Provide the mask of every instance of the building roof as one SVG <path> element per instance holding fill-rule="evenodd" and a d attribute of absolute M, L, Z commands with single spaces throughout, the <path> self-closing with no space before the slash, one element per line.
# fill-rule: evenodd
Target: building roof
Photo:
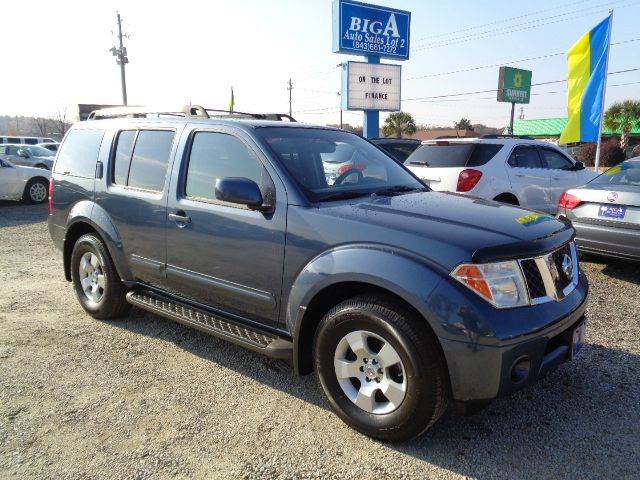
<path fill-rule="evenodd" d="M 567 118 L 548 118 L 546 119 L 536 119 L 514 120 L 514 135 L 549 138 L 547 137 L 559 137 L 567 123 Z M 620 135 L 621 131 L 614 131 L 603 129 L 603 136 Z M 640 135 L 640 127 L 636 127 L 632 129 L 631 135 Z M 503 130 L 504 135 L 509 133 L 508 127 Z"/>

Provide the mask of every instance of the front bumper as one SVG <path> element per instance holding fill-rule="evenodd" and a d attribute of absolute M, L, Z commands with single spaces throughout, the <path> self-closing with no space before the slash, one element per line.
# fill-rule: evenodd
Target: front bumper
<path fill-rule="evenodd" d="M 574 221 L 573 225 L 576 231 L 576 244 L 580 251 L 614 257 L 629 259 L 640 260 L 640 227 L 636 228 L 618 228 L 608 225 L 607 226 L 587 223 L 582 223 Z"/>
<path fill-rule="evenodd" d="M 584 321 L 588 288 L 586 277 L 581 271 L 578 287 L 562 301 L 504 311 L 484 311 L 476 305 L 475 311 L 467 304 L 462 306 L 463 298 L 456 298 L 449 289 L 449 301 L 458 304 L 457 316 L 449 314 L 448 322 L 438 336 L 447 362 L 453 399 L 458 402 L 483 401 L 511 393 L 533 383 L 569 359 L 573 330 Z M 513 371 L 514 365 L 525 358 L 531 363 L 526 378 L 514 378 Z"/>

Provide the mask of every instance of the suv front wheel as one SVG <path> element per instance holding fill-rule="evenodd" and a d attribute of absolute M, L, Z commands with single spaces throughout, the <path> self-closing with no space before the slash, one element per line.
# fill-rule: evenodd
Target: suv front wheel
<path fill-rule="evenodd" d="M 391 300 L 378 296 L 358 296 L 341 303 L 329 311 L 320 322 L 314 341 L 314 358 L 317 377 L 329 402 L 340 418 L 353 428 L 369 436 L 386 441 L 398 441 L 410 439 L 422 433 L 437 421 L 445 411 L 448 401 L 445 370 L 434 336 L 425 325 L 423 320 Z"/>
<path fill-rule="evenodd" d="M 126 290 L 101 239 L 93 234 L 87 234 L 80 237 L 75 243 L 71 257 L 71 268 L 72 280 L 77 298 L 84 309 L 96 319 L 110 319 L 121 316 L 129 310 L 130 306 L 126 301 Z"/>

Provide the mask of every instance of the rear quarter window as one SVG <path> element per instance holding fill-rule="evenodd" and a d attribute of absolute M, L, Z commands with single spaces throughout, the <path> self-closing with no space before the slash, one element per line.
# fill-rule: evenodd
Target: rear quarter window
<path fill-rule="evenodd" d="M 93 178 L 95 175 L 96 164 L 104 132 L 103 130 L 96 130 L 74 129 L 69 132 L 66 137 L 60 148 L 54 170 L 55 173 L 59 173 L 88 178 Z"/>
<path fill-rule="evenodd" d="M 484 165 L 488 162 L 500 151 L 503 146 L 499 144 L 479 143 L 452 143 L 448 144 L 429 144 L 421 146 L 406 159 L 405 164 L 410 165 L 423 165 L 436 168 L 459 167 L 475 167 Z"/>

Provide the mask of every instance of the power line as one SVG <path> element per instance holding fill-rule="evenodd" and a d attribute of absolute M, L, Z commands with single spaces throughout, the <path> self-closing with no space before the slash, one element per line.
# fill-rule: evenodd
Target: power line
<path fill-rule="evenodd" d="M 485 90 L 482 90 L 470 92 L 463 92 L 431 96 L 410 98 L 402 99 L 402 101 L 418 101 L 435 99 L 455 97 L 472 95 L 484 93 L 492 93 L 497 92 L 497 89 L 489 89 Z M 530 86 L 537 86 L 553 84 L 562 83 L 566 82 L 566 78 L 561 80 L 557 80 L 542 82 L 534 83 Z M 628 69 L 611 72 L 608 72 L 608 75 L 612 75 L 632 72 L 636 71 L 640 71 L 640 68 L 632 68 Z"/>
<path fill-rule="evenodd" d="M 513 17 L 511 17 L 473 26 L 434 35 L 429 35 L 420 37 L 414 41 L 418 42 L 427 39 L 447 36 L 472 30 L 502 23 L 510 21 L 537 15 L 551 11 L 557 11 L 557 7 L 556 7 L 546 9 L 528 13 Z M 593 0 L 582 0 L 566 4 L 562 7 L 567 7 L 587 2 Z"/>
<path fill-rule="evenodd" d="M 485 69 L 498 67 L 512 64 L 544 59 L 563 55 L 567 52 L 557 52 L 553 53 L 508 61 L 499 63 L 475 66 L 468 67 L 458 70 L 413 76 L 405 78 L 405 81 L 407 81 L 428 78 L 433 78 L 443 76 L 480 70 Z M 640 41 L 640 37 L 626 40 L 612 43 L 611 46 L 617 46 L 634 42 Z"/>
<path fill-rule="evenodd" d="M 545 18 L 510 26 L 505 29 L 497 29 L 480 32 L 474 34 L 451 39 L 444 41 L 428 44 L 412 49 L 412 53 L 416 53 L 435 48 L 466 43 L 475 40 L 483 39 L 501 35 L 519 32 L 548 25 L 574 20 L 602 13 L 611 4 L 603 4 L 585 9 L 573 11 Z M 640 2 L 635 1 L 625 5 L 620 5 L 615 8 L 621 9 L 636 5 Z M 551 21 L 542 21 L 554 18 L 558 19 Z M 570 18 L 563 18 L 570 15 Z M 522 27 L 520 28 L 512 28 L 514 27 Z"/>

